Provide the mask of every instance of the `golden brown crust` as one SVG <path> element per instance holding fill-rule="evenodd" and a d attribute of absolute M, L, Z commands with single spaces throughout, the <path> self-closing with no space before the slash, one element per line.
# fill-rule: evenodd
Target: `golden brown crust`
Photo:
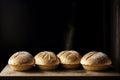
<path fill-rule="evenodd" d="M 11 69 L 19 71 L 23 71 L 28 70 L 32 68 L 34 64 L 34 59 L 31 54 L 25 51 L 20 51 L 15 53 L 9 58 L 8 63 Z"/>
<path fill-rule="evenodd" d="M 76 69 L 80 67 L 80 64 L 61 64 L 62 67 L 66 69 Z"/>
<path fill-rule="evenodd" d="M 88 65 L 110 65 L 111 63 L 111 61 L 109 57 L 105 54 L 101 52 L 93 51 L 92 51 L 88 53 L 83 56 L 80 62 L 81 64 Z"/>
<path fill-rule="evenodd" d="M 25 71 L 29 70 L 34 66 L 30 65 L 13 65 L 9 64 L 9 66 L 12 70 L 19 71 Z"/>
<path fill-rule="evenodd" d="M 61 62 L 61 64 L 81 64 L 79 63 L 81 59 L 81 55 L 76 51 L 72 50 L 64 50 L 66 51 L 62 51 L 56 56 L 58 56 Z"/>
<path fill-rule="evenodd" d="M 25 51 L 20 51 L 15 53 L 9 58 L 8 63 L 8 64 L 15 65 L 28 65 L 26 64 L 30 65 L 33 65 L 34 64 L 34 60 L 33 56 L 29 53 Z"/>
<path fill-rule="evenodd" d="M 106 68 L 111 67 L 109 65 L 97 66 L 93 66 L 95 65 L 91 66 L 93 65 L 82 65 L 85 70 L 92 71 L 98 71 L 108 69 Z"/>
<path fill-rule="evenodd" d="M 44 51 L 39 53 L 34 57 L 35 59 L 35 64 L 40 65 L 44 65 L 55 64 L 59 64 L 60 63 L 59 58 L 55 55 L 56 54 L 50 51 Z"/>
<path fill-rule="evenodd" d="M 52 70 L 57 69 L 58 65 L 57 64 L 55 65 L 37 65 L 37 67 L 41 70 Z"/>

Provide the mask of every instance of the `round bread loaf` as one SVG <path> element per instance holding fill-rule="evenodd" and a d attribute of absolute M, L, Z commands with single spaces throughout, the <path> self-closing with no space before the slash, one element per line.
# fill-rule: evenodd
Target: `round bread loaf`
<path fill-rule="evenodd" d="M 75 69 L 80 67 L 80 63 L 79 63 L 81 59 L 81 55 L 76 51 L 72 50 L 64 50 L 66 51 L 61 51 L 57 56 L 59 57 L 62 67 L 68 69 Z"/>
<path fill-rule="evenodd" d="M 80 62 L 85 70 L 89 70 L 94 71 L 104 70 L 108 68 L 111 64 L 112 63 L 109 57 L 104 53 L 95 51 L 92 51 L 88 53 L 83 56 Z"/>
<path fill-rule="evenodd" d="M 39 53 L 34 57 L 35 59 L 35 63 L 38 67 L 39 69 L 44 70 L 52 70 L 57 68 L 60 62 L 58 57 L 56 56 L 54 52 L 48 51 L 44 51 Z"/>
<path fill-rule="evenodd" d="M 23 71 L 28 70 L 32 68 L 34 64 L 34 57 L 28 52 L 24 51 L 20 51 L 15 53 L 9 58 L 8 63 L 11 69 L 18 71 Z"/>

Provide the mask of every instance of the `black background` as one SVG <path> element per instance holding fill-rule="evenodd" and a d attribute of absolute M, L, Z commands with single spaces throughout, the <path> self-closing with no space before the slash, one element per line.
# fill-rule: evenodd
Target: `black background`
<path fill-rule="evenodd" d="M 111 0 L 71 0 L 67 1 L 63 0 L 52 0 L 54 1 L 48 0 L 0 0 L 0 52 L 0 60 L 1 62 L 5 62 L 7 65 L 7 61 L 12 54 L 18 51 L 26 51 L 30 52 L 33 56 L 39 52 L 42 51 L 46 50 L 55 52 L 56 54 L 61 51 L 66 49 L 65 44 L 67 37 L 66 33 L 70 32 L 69 31 L 69 25 L 73 26 L 74 30 L 74 35 L 72 41 L 72 47 L 71 49 L 78 51 L 82 55 L 83 55 L 87 52 L 95 50 L 104 52 L 110 56 L 109 38 L 110 32 L 109 34 L 110 28 L 110 18 Z"/>

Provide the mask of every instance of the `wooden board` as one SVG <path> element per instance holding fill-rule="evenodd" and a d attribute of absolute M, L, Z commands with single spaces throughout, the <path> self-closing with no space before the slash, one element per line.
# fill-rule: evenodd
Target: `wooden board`
<path fill-rule="evenodd" d="M 14 71 L 11 69 L 10 68 L 8 64 L 2 71 L 1 70 L 0 76 L 120 76 L 120 73 L 106 71 L 98 72 L 86 71 L 82 69 L 74 70 L 61 70 L 47 71 L 41 71 L 38 69 L 34 69 L 30 71 L 24 72 L 20 72 Z"/>

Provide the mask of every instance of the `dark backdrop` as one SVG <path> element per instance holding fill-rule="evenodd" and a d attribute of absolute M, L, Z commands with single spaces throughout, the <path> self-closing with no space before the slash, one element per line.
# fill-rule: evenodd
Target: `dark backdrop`
<path fill-rule="evenodd" d="M 68 49 L 72 49 L 76 50 L 82 54 L 83 55 L 87 52 L 94 50 L 105 52 L 108 54 L 109 52 L 109 37 L 110 17 L 110 0 L 108 3 L 107 0 L 71 0 L 67 1 L 59 0 L 54 1 L 48 0 L 0 0 L 0 60 L 1 62 L 6 61 L 6 65 L 9 57 L 15 52 L 23 50 L 30 52 L 33 56 L 39 52 L 42 51 L 47 50 L 55 52 L 56 54 L 62 50 Z M 66 48 L 67 42 L 70 42 L 71 45 Z M 71 35 L 72 35 L 71 40 L 69 40 L 70 36 Z M 71 30 L 72 34 L 70 32 Z"/>

